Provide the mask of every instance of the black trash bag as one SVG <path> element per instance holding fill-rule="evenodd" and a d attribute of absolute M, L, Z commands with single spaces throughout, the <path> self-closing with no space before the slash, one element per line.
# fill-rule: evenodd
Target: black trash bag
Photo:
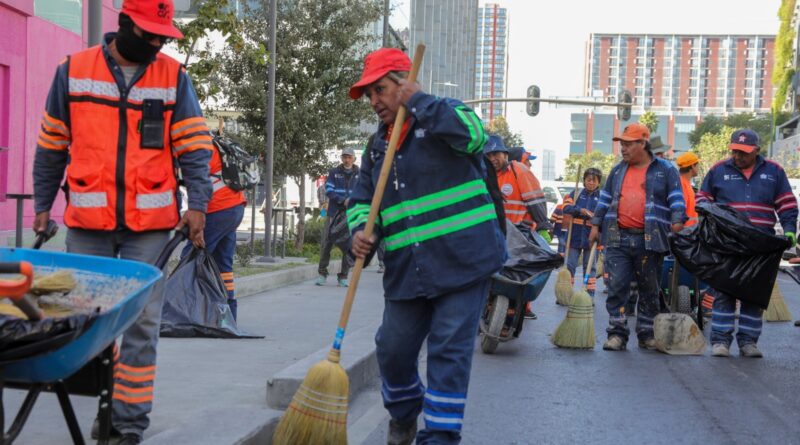
<path fill-rule="evenodd" d="M 34 357 L 57 349 L 72 341 L 88 329 L 97 315 L 95 312 L 87 314 L 77 314 L 66 317 L 58 318 L 49 317 L 38 321 L 30 320 L 4 315 L 0 315 L 0 365 Z"/>
<path fill-rule="evenodd" d="M 220 338 L 264 338 L 245 333 L 239 329 L 227 303 L 227 293 L 216 263 L 206 250 L 193 248 L 180 262 L 166 281 L 164 303 L 160 331 L 160 336 L 182 338 L 197 337 Z"/>
<path fill-rule="evenodd" d="M 766 309 L 768 305 L 775 281 L 783 251 L 791 245 L 787 238 L 766 233 L 756 228 L 748 218 L 729 206 L 720 204 L 698 203 L 697 210 L 702 217 L 699 224 L 670 236 L 670 242 L 673 254 L 684 268 L 715 289 Z"/>
<path fill-rule="evenodd" d="M 563 265 L 563 257 L 551 249 L 547 242 L 537 233 L 532 231 L 525 225 L 514 225 L 506 220 L 506 244 L 508 257 L 500 274 L 516 281 L 524 281 L 528 278 L 543 272 L 551 271 Z"/>

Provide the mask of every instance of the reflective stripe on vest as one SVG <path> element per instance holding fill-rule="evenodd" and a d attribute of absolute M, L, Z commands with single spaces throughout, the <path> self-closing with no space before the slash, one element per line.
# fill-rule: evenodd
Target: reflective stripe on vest
<path fill-rule="evenodd" d="M 107 194 L 104 192 L 90 192 L 86 193 L 72 192 L 69 193 L 69 205 L 77 207 L 86 208 L 107 207 Z"/>

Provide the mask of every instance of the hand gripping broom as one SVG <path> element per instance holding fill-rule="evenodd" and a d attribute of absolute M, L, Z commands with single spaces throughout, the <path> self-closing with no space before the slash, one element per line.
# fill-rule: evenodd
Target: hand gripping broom
<path fill-rule="evenodd" d="M 347 291 L 333 345 L 326 359 L 316 364 L 310 369 L 278 425 L 273 438 L 273 445 L 338 445 L 347 443 L 347 417 L 349 386 L 348 376 L 340 363 L 340 351 L 356 291 L 364 264 L 364 259 L 358 258 L 355 263 L 352 279 Z M 394 124 L 396 131 L 392 132 L 373 197 L 364 232 L 365 237 L 371 237 L 401 132 L 400 130 L 405 120 L 407 112 L 406 107 L 400 106 Z M 408 82 L 415 82 L 423 58 L 425 47 L 422 43 L 416 49 Z"/>
<path fill-rule="evenodd" d="M 594 321 L 593 317 L 594 313 L 593 302 L 586 289 L 590 278 L 590 274 L 596 255 L 596 243 L 593 243 L 587 267 L 584 271 L 583 284 L 583 289 L 572 296 L 566 317 L 561 323 L 553 334 L 551 340 L 556 346 L 566 348 L 590 349 L 594 348 L 596 340 Z"/>
<path fill-rule="evenodd" d="M 556 303 L 559 305 L 569 305 L 573 294 L 572 276 L 568 270 L 567 263 L 569 255 L 571 239 L 573 228 L 574 217 L 571 217 L 568 228 L 568 233 L 566 242 L 564 264 L 557 274 L 557 279 L 555 287 Z M 580 164 L 578 167 L 576 183 L 573 195 L 573 206 L 577 199 L 577 194 L 581 172 Z"/>

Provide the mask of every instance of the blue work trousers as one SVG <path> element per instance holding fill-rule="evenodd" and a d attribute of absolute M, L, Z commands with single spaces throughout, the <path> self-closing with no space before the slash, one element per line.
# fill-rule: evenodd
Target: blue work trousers
<path fill-rule="evenodd" d="M 233 263 L 236 247 L 236 231 L 243 218 L 245 205 L 237 205 L 237 206 L 207 214 L 204 235 L 206 249 L 217 265 L 226 288 L 229 306 L 234 319 L 237 317 L 237 303 L 235 297 L 235 289 L 233 271 Z M 192 250 L 192 243 L 187 243 L 181 254 L 181 259 Z"/>
<path fill-rule="evenodd" d="M 567 267 L 574 281 L 579 258 L 582 256 L 582 275 L 586 275 L 591 249 L 584 249 L 570 248 L 567 264 Z M 588 279 L 587 291 L 591 297 L 594 297 L 596 288 L 596 265 L 597 261 L 595 257 L 595 262 L 592 266 Z M 583 280 L 583 276 L 577 276 L 578 281 L 582 286 Z M 599 255 L 595 253 L 595 256 Z"/>
<path fill-rule="evenodd" d="M 659 310 L 659 282 L 664 254 L 646 250 L 645 245 L 644 234 L 621 230 L 619 243 L 617 247 L 606 246 L 604 267 L 609 275 L 609 292 L 606 304 L 609 315 L 609 325 L 607 332 L 609 336 L 616 335 L 621 337 L 627 342 L 629 331 L 627 324 L 627 315 L 624 308 L 630 297 L 631 282 L 636 281 L 639 295 L 638 302 L 636 332 L 639 340 L 645 340 L 653 337 L 653 321 Z"/>
<path fill-rule="evenodd" d="M 736 308 L 736 298 L 726 293 L 713 289 L 708 289 L 709 293 L 714 296 L 712 316 L 711 344 L 723 343 L 729 346 L 732 342 L 734 329 L 736 328 L 735 312 Z M 750 343 L 757 344 L 762 328 L 762 309 L 754 304 L 740 300 L 738 327 L 736 335 L 737 342 L 740 347 Z"/>
<path fill-rule="evenodd" d="M 382 394 L 385 406 L 393 419 L 402 422 L 414 422 L 422 411 L 426 427 L 418 432 L 416 444 L 458 444 L 460 440 L 475 341 L 479 318 L 489 291 L 490 280 L 487 279 L 474 285 L 434 298 L 421 297 L 409 300 L 386 300 L 382 324 L 376 334 L 377 356 L 382 382 Z M 418 370 L 418 360 L 422 343 L 427 336 L 427 389 L 421 380 Z"/>

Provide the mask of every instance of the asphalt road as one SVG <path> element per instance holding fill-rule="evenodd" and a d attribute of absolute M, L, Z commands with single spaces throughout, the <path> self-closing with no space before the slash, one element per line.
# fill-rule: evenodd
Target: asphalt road
<path fill-rule="evenodd" d="M 781 444 L 800 443 L 800 330 L 791 323 L 766 323 L 759 345 L 766 357 L 762 359 L 743 359 L 734 345 L 731 358 L 713 358 L 708 351 L 705 356 L 677 357 L 639 349 L 633 334 L 625 352 L 602 351 L 607 321 L 603 295 L 598 289 L 595 319 L 598 342 L 594 350 L 577 351 L 555 348 L 548 338 L 567 310 L 554 304 L 554 275 L 534 305 L 539 320 L 527 321 L 520 339 L 500 345 L 495 355 L 484 355 L 476 344 L 462 444 L 644 443 L 651 444 Z M 369 424 L 358 422 L 350 429 L 351 443 L 385 444 L 388 416 L 376 414 L 381 408 L 377 391 L 363 396 L 375 401 Z M 779 284 L 795 318 L 800 318 L 800 287 L 780 273 Z"/>

